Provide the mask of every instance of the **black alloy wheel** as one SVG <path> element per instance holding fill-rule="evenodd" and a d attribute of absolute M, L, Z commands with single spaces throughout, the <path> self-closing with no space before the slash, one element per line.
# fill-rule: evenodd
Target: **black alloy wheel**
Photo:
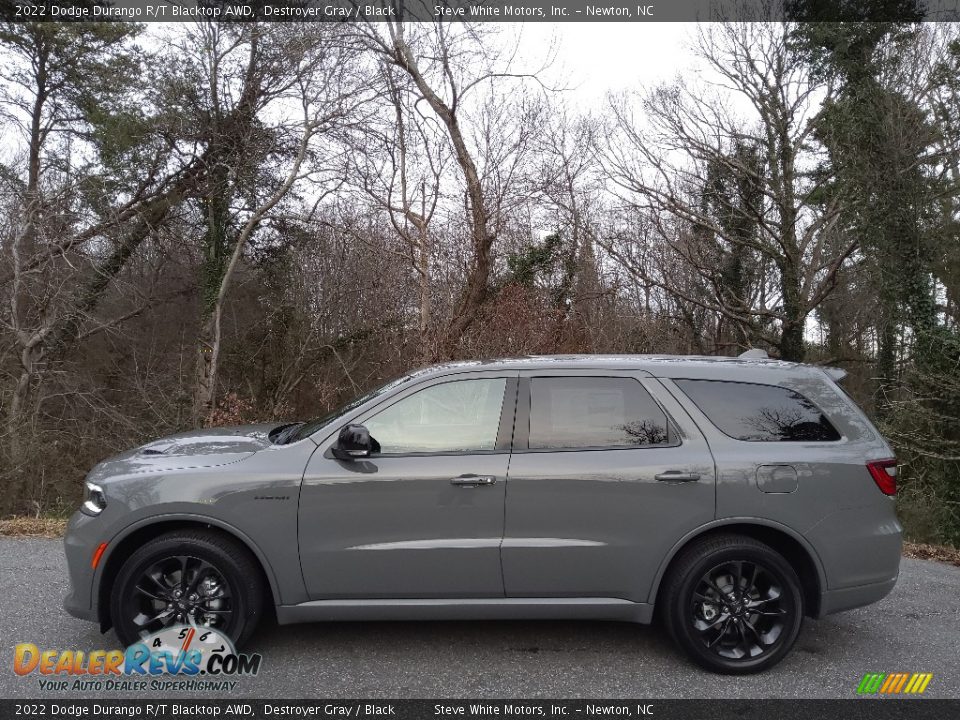
<path fill-rule="evenodd" d="M 758 672 L 773 666 L 789 652 L 799 633 L 803 618 L 803 592 L 796 572 L 782 556 L 769 546 L 752 538 L 733 534 L 718 534 L 696 541 L 680 553 L 672 565 L 659 595 L 666 624 L 674 640 L 695 662 L 712 671 L 728 674 L 742 674 Z"/>
<path fill-rule="evenodd" d="M 220 630 L 229 626 L 233 612 L 230 587 L 219 570 L 203 559 L 186 555 L 176 555 L 161 558 L 147 567 L 133 586 L 133 593 L 126 598 L 125 614 L 142 633 L 152 633 L 175 624 L 191 624 Z"/>
<path fill-rule="evenodd" d="M 789 606 L 783 598 L 783 582 L 774 571 L 757 562 L 734 560 L 719 564 L 703 575 L 694 590 L 690 611 L 691 621 L 705 647 L 721 657 L 731 659 L 756 658 L 775 649 L 787 625 Z"/>
<path fill-rule="evenodd" d="M 229 536 L 215 531 L 189 530 L 164 534 L 144 544 L 124 562 L 113 584 L 110 606 L 111 621 L 124 647 L 172 625 L 189 625 L 217 630 L 239 644 L 249 637 L 261 616 L 264 592 L 261 569 L 248 550 Z"/>

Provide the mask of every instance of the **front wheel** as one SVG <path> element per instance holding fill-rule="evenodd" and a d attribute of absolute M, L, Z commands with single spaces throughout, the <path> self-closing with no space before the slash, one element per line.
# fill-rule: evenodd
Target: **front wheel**
<path fill-rule="evenodd" d="M 703 540 L 685 549 L 672 567 L 664 587 L 665 619 L 673 639 L 695 662 L 712 671 L 729 674 L 744 674 L 762 671 L 776 664 L 789 652 L 799 633 L 803 617 L 803 594 L 796 572 L 781 555 L 765 544 L 748 537 L 735 535 L 718 535 Z"/>
<path fill-rule="evenodd" d="M 216 532 L 203 530 L 170 532 L 153 539 L 134 552 L 123 564 L 114 582 L 110 605 L 112 623 L 118 637 L 125 647 L 148 635 L 178 624 L 212 628 L 227 636 L 238 646 L 250 636 L 262 613 L 263 587 L 260 570 L 249 551 L 231 538 Z"/>

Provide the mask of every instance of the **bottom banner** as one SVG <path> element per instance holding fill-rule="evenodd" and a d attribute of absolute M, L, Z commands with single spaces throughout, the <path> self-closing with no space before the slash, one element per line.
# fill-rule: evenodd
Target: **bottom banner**
<path fill-rule="evenodd" d="M 235 701 L 211 700 L 86 700 L 30 701 L 0 700 L 0 720 L 19 718 L 97 718 L 105 720 L 136 718 L 159 718 L 167 720 L 186 720 L 190 718 L 239 718 L 252 719 L 327 718 L 421 720 L 428 718 L 505 718 L 510 720 L 532 718 L 663 718 L 725 720 L 770 720 L 828 718 L 848 720 L 891 720 L 900 718 L 939 720 L 950 717 L 960 717 L 960 700 L 916 699 L 872 700 L 560 700 L 275 700 L 247 699 Z"/>

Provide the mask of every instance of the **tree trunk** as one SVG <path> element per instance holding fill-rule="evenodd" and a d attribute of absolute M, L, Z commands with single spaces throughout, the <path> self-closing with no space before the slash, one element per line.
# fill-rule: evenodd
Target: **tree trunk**
<path fill-rule="evenodd" d="M 194 425 L 205 425 L 214 411 L 219 350 L 219 344 L 216 329 L 217 299 L 224 277 L 228 248 L 228 232 L 231 190 L 226 168 L 222 163 L 217 163 L 216 169 L 211 173 L 209 194 L 203 201 L 206 228 L 202 243 L 204 255 L 200 271 L 200 296 L 201 307 L 200 324 L 197 342 L 197 360 L 192 413 Z M 216 147 L 210 154 L 218 158 L 220 152 Z"/>
<path fill-rule="evenodd" d="M 16 468 L 22 462 L 21 427 L 24 409 L 29 403 L 36 365 L 42 357 L 42 346 L 35 333 L 24 332 L 19 327 L 20 257 L 33 257 L 37 248 L 37 228 L 41 213 L 40 180 L 43 134 L 42 127 L 44 110 L 48 94 L 47 83 L 47 67 L 49 51 L 40 38 L 42 34 L 38 33 L 33 36 L 38 45 L 35 68 L 35 95 L 31 111 L 28 156 L 28 175 L 24 198 L 23 229 L 13 240 L 12 255 L 15 276 L 12 292 L 12 321 L 17 330 L 20 347 L 20 373 L 15 386 L 7 415 L 8 451 L 11 464 Z M 18 497 L 14 487 L 11 491 L 11 497 Z"/>
<path fill-rule="evenodd" d="M 237 236 L 230 256 L 217 279 L 206 278 L 204 301 L 204 311 L 201 322 L 197 379 L 194 396 L 194 419 L 199 424 L 209 424 L 215 407 L 219 362 L 222 339 L 221 321 L 226 296 L 251 236 L 265 216 L 286 196 L 299 176 L 312 137 L 317 127 L 305 114 L 298 152 L 283 183 L 259 206 L 254 209 Z M 223 204 L 217 212 L 225 213 L 223 217 L 215 217 L 216 224 L 210 232 L 225 234 L 228 203 L 225 197 L 221 197 Z M 214 291 L 212 298 L 209 291 Z"/>
<path fill-rule="evenodd" d="M 782 299 L 783 305 L 783 316 L 779 346 L 781 359 L 794 362 L 803 362 L 805 358 L 804 332 L 807 314 L 801 299 L 800 284 L 797 275 L 797 267 L 789 261 L 780 266 Z"/>
<path fill-rule="evenodd" d="M 31 385 L 35 375 L 35 370 L 38 354 L 35 346 L 22 349 L 20 356 L 21 369 L 11 399 L 7 418 L 8 448 L 11 465 L 15 468 L 19 466 L 23 459 L 21 442 L 22 422 L 25 415 L 24 411 L 30 401 L 31 393 Z"/>
<path fill-rule="evenodd" d="M 599 343 L 597 321 L 598 314 L 597 309 L 599 293 L 601 289 L 596 257 L 593 246 L 592 235 L 588 232 L 583 234 L 580 246 L 579 256 L 577 260 L 578 269 L 574 299 L 574 309 L 584 335 L 587 339 L 588 345 L 585 349 L 590 352 L 595 352 Z"/>
<path fill-rule="evenodd" d="M 456 346 L 462 336 L 474 321 L 487 295 L 487 286 L 491 265 L 491 248 L 494 238 L 488 227 L 489 216 L 485 206 L 483 189 L 479 174 L 460 127 L 457 115 L 436 93 L 423 76 L 412 53 L 403 36 L 403 24 L 398 24 L 393 49 L 393 61 L 409 74 L 420 93 L 443 123 L 453 146 L 457 162 L 463 172 L 471 221 L 471 234 L 473 255 L 464 290 L 452 316 L 436 346 L 435 359 L 452 359 L 456 352 Z"/>
<path fill-rule="evenodd" d="M 895 312 L 892 304 L 888 298 L 881 298 L 879 317 L 877 325 L 877 353 L 876 370 L 877 382 L 875 400 L 877 412 L 880 417 L 884 417 L 889 411 L 892 392 L 896 384 L 896 342 L 897 338 Z"/>
<path fill-rule="evenodd" d="M 419 332 L 421 347 L 421 353 L 425 361 L 433 356 L 432 324 L 432 295 L 430 249 L 427 227 L 422 223 L 419 228 L 418 264 L 419 296 Z"/>
<path fill-rule="evenodd" d="M 194 423 L 198 425 L 203 425 L 209 422 L 215 408 L 215 400 L 220 344 L 216 327 L 218 323 L 216 315 L 216 308 L 202 315 L 198 341 L 198 356 L 193 408 Z"/>

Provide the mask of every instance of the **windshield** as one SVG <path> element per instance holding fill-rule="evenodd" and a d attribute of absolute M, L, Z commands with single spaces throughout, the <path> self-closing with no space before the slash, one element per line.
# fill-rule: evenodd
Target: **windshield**
<path fill-rule="evenodd" d="M 314 419 L 299 426 L 296 431 L 281 440 L 280 444 L 287 444 L 297 442 L 310 436 L 326 425 L 354 410 L 371 399 L 375 398 L 410 380 L 411 376 L 405 375 L 391 381 L 366 394 L 359 396 L 326 416 Z"/>

